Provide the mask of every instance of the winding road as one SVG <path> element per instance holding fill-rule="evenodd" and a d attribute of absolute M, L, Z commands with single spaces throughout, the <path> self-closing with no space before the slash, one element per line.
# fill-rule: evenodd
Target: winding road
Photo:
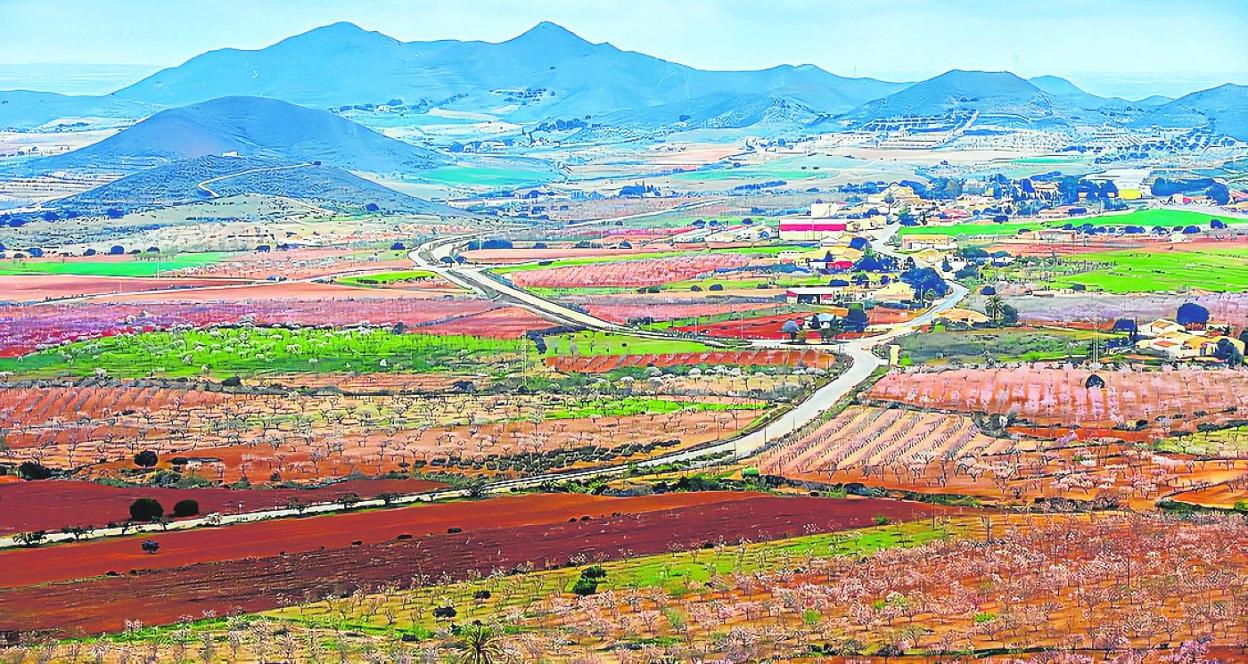
<path fill-rule="evenodd" d="M 874 347 L 906 335 L 931 322 L 941 313 L 953 307 L 968 293 L 968 289 L 955 282 L 949 282 L 950 291 L 919 317 L 896 325 L 883 334 L 863 339 L 818 346 L 843 354 L 850 359 L 850 366 L 833 380 L 816 390 L 796 406 L 769 421 L 759 429 L 725 440 L 656 456 L 636 464 L 619 464 L 572 471 L 556 472 L 490 482 L 479 493 L 495 494 L 536 487 L 546 483 L 620 475 L 629 471 L 631 466 L 651 467 L 677 462 L 695 462 L 730 455 L 734 460 L 751 456 L 773 441 L 792 434 L 813 421 L 867 380 L 884 362 L 871 351 Z M 482 268 L 446 264 L 441 260 L 474 236 L 457 236 L 426 242 L 408 255 L 419 268 L 434 272 L 454 283 L 524 307 L 557 322 L 578 324 L 596 330 L 642 336 L 666 336 L 651 332 L 642 333 L 569 308 L 489 277 Z M 326 503 L 310 505 L 299 511 L 291 509 L 274 509 L 235 514 L 222 514 L 174 522 L 165 526 L 153 524 L 122 528 L 99 528 L 79 537 L 85 539 L 168 530 L 181 530 L 312 514 L 322 514 L 355 509 L 470 497 L 468 489 L 445 489 L 400 496 L 386 503 L 379 499 L 362 500 L 352 504 Z M 894 225 L 873 237 L 872 246 L 881 253 L 896 255 L 886 243 L 898 229 Z M 751 346 L 761 348 L 787 347 L 782 341 L 753 341 Z M 47 533 L 45 542 L 64 542 L 73 539 L 69 534 Z M 18 546 L 11 536 L 0 539 L 0 548 Z"/>

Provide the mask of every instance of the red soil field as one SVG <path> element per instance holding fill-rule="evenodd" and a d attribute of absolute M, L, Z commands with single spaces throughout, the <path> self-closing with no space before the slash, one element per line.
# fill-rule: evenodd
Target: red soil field
<path fill-rule="evenodd" d="M 420 536 L 444 533 L 447 528 L 458 527 L 467 532 L 483 529 L 557 523 L 587 515 L 597 519 L 615 513 L 635 513 L 746 499 L 753 494 L 723 492 L 667 494 L 627 499 L 575 494 L 541 494 L 467 502 L 454 502 L 389 509 L 265 521 L 210 528 L 62 544 L 47 548 L 0 550 L 0 588 L 102 575 L 112 570 L 124 573 L 132 568 L 159 569 L 201 563 L 263 557 L 347 546 L 358 539 L 370 544 L 392 540 L 400 534 Z M 149 538 L 162 544 L 158 555 L 143 554 L 138 543 Z"/>
<path fill-rule="evenodd" d="M 739 302 L 727 301 L 723 302 L 705 301 L 688 303 L 632 301 L 623 297 L 612 296 L 613 301 L 608 303 L 598 299 L 591 303 L 579 302 L 590 314 L 602 319 L 625 325 L 631 319 L 640 319 L 647 318 L 657 321 L 664 321 L 729 313 L 757 311 L 771 308 L 775 304 L 764 302 Z"/>
<path fill-rule="evenodd" d="M 194 279 L 107 277 L 72 275 L 7 275 L 0 282 L 0 301 L 29 302 L 111 294 L 122 294 L 181 288 L 196 288 L 232 285 L 240 282 L 220 279 Z M 154 299 L 164 300 L 169 298 L 169 293 L 153 294 Z"/>
<path fill-rule="evenodd" d="M 548 329 L 556 324 L 526 309 L 512 306 L 508 306 L 448 320 L 419 328 L 418 331 L 449 335 L 466 334 L 497 338 L 520 338 L 530 331 Z"/>
<path fill-rule="evenodd" d="M 250 284 L 239 286 L 204 288 L 171 294 L 167 293 L 132 293 L 106 297 L 101 300 L 124 302 L 189 302 L 194 303 L 217 302 L 243 302 L 257 300 L 333 300 L 358 299 L 439 299 L 446 294 L 436 290 L 415 290 L 356 287 L 309 281 L 289 281 L 281 282 Z M 184 282 L 191 280 L 178 280 Z"/>
<path fill-rule="evenodd" d="M 559 371 L 567 373 L 605 373 L 621 367 L 663 367 L 705 364 L 712 365 L 767 366 L 800 366 L 830 369 L 836 364 L 836 356 L 813 350 L 775 349 L 771 350 L 739 351 L 603 356 L 555 356 L 544 359 L 547 365 Z"/>
<path fill-rule="evenodd" d="M 88 634 L 122 629 L 127 618 L 149 624 L 170 623 L 185 615 L 261 611 L 329 591 L 340 592 L 352 588 L 376 588 L 389 583 L 407 584 L 415 575 L 455 580 L 530 563 L 539 568 L 563 567 L 573 555 L 608 558 L 659 554 L 675 548 L 694 548 L 713 541 L 762 540 L 870 526 L 877 515 L 896 521 L 958 511 L 954 509 L 890 501 L 762 496 L 755 494 L 724 502 L 536 525 L 486 528 L 413 537 L 409 539 L 140 572 L 135 575 L 84 580 L 0 591 L 0 606 L 11 607 L 0 620 L 0 629 L 22 631 L 57 630 L 64 634 Z M 635 499 L 607 500 L 617 512 Z M 27 583 L 42 575 L 44 564 L 33 574 L 25 574 Z M 150 560 L 165 557 L 164 546 L 158 554 L 145 557 Z M 565 509 L 561 513 L 576 515 L 580 511 Z"/>
<path fill-rule="evenodd" d="M 889 307 L 877 306 L 867 312 L 869 325 L 881 325 L 901 323 L 908 321 L 918 316 L 922 310 L 904 309 L 897 309 Z"/>
<path fill-rule="evenodd" d="M 128 520 L 130 503 L 139 498 L 154 498 L 165 507 L 166 515 L 171 515 L 173 506 L 180 500 L 191 499 L 199 502 L 200 516 L 214 512 L 229 513 L 252 511 L 285 506 L 291 498 L 304 503 L 329 502 L 353 493 L 363 498 L 371 498 L 384 493 L 420 493 L 445 486 L 439 482 L 411 479 L 392 480 L 349 480 L 318 488 L 300 489 L 248 489 L 208 488 L 182 489 L 147 487 L 119 487 L 74 480 L 50 480 L 15 483 L 0 485 L 0 535 L 35 530 L 56 530 L 68 526 L 96 527 Z"/>
<path fill-rule="evenodd" d="M 576 248 L 570 245 L 566 246 L 555 246 L 542 249 L 527 248 L 505 249 L 487 249 L 466 251 L 461 253 L 469 262 L 480 263 L 506 264 L 558 259 L 606 256 L 627 256 L 632 254 L 674 250 L 671 244 L 639 246 L 630 249 L 609 247 L 599 248 Z"/>

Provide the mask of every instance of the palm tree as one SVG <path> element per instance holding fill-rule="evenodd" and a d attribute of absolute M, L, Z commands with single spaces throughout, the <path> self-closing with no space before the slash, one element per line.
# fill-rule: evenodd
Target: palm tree
<path fill-rule="evenodd" d="M 475 623 L 462 631 L 463 639 L 455 646 L 461 652 L 456 661 L 460 664 L 494 664 L 505 659 L 506 653 L 503 647 L 495 635 L 494 630 L 479 623 Z"/>
<path fill-rule="evenodd" d="M 987 300 L 985 307 L 985 312 L 999 328 L 1001 321 L 1004 314 L 1005 303 L 1001 296 L 994 295 Z"/>

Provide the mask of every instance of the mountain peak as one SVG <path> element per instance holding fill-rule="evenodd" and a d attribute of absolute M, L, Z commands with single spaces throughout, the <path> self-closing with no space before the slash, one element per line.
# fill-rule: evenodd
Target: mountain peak
<path fill-rule="evenodd" d="M 379 32 L 367 30 L 354 23 L 347 21 L 341 21 L 316 28 L 282 41 L 287 42 L 312 41 L 323 40 L 335 43 L 366 40 L 381 40 L 395 42 L 398 41 Z"/>
<path fill-rule="evenodd" d="M 512 44 L 532 44 L 544 47 L 556 46 L 561 47 L 571 47 L 592 46 L 592 44 L 564 27 L 550 21 L 542 21 L 520 35 L 503 43 Z"/>

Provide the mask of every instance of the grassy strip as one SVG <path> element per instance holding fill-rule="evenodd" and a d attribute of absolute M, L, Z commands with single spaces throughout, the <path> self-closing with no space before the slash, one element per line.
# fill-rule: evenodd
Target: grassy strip
<path fill-rule="evenodd" d="M 372 274 L 354 275 L 342 277 L 337 280 L 338 284 L 363 287 L 381 285 L 387 285 L 412 281 L 421 281 L 434 279 L 436 276 L 433 272 L 425 270 L 409 270 Z"/>
<path fill-rule="evenodd" d="M 585 402 L 575 406 L 547 411 L 546 419 L 573 419 L 595 417 L 623 417 L 646 414 L 663 414 L 682 411 L 707 411 L 720 412 L 738 410 L 761 410 L 770 406 L 765 403 L 742 403 L 738 404 L 688 401 L 639 397 L 627 397 L 615 399 L 608 398 Z"/>
<path fill-rule="evenodd" d="M 1207 229 L 1211 220 L 1217 218 L 1230 225 L 1248 223 L 1248 219 L 1220 216 L 1213 214 L 1183 210 L 1157 209 L 1142 209 L 1124 214 L 1106 214 L 1087 217 L 1074 217 L 1065 219 L 1021 221 L 1001 223 L 984 222 L 941 225 L 904 227 L 899 230 L 900 236 L 920 236 L 937 235 L 954 237 L 959 236 L 1015 236 L 1020 230 L 1060 228 L 1067 224 L 1118 227 L 1132 225 L 1146 228 L 1184 226 L 1193 225 Z"/>
<path fill-rule="evenodd" d="M 232 255 L 225 252 L 202 252 L 165 256 L 158 254 L 127 255 L 118 260 L 59 260 L 55 259 L 0 261 L 0 275 L 45 274 L 123 277 L 151 277 L 177 270 L 214 264 Z"/>

